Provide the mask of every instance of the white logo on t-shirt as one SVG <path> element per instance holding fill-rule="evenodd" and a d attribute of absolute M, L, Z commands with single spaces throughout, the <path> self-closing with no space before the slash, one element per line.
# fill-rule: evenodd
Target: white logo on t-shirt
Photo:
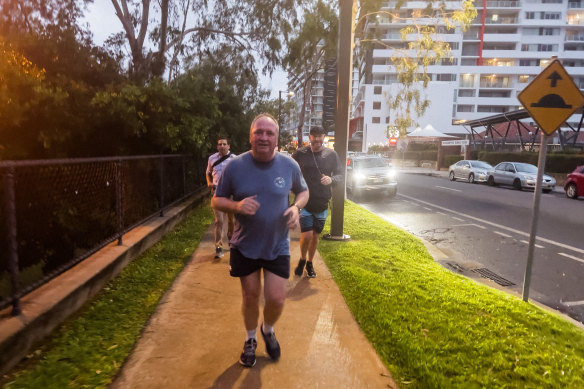
<path fill-rule="evenodd" d="M 274 183 L 276 187 L 280 188 L 284 188 L 285 184 L 285 179 L 282 177 L 278 177 L 274 179 Z"/>

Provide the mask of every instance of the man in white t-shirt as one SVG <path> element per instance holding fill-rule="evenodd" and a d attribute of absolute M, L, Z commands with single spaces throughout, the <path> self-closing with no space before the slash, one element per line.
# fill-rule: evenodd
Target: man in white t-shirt
<path fill-rule="evenodd" d="M 207 185 L 211 188 L 213 196 L 222 173 L 225 168 L 231 159 L 235 157 L 230 151 L 230 144 L 228 138 L 218 138 L 217 147 L 218 152 L 210 156 L 208 160 L 208 164 L 206 172 Z M 222 247 L 222 234 L 225 223 L 227 220 L 227 234 L 228 240 L 230 240 L 233 232 L 233 214 L 220 211 L 213 208 L 215 222 L 215 245 L 216 249 L 215 258 L 220 258 L 224 255 Z"/>

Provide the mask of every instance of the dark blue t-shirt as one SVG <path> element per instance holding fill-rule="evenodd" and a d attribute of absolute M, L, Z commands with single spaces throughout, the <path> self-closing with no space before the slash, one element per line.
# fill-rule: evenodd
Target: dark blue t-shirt
<path fill-rule="evenodd" d="M 256 200 L 261 204 L 255 215 L 249 215 L 235 214 L 235 228 L 230 243 L 231 247 L 237 248 L 246 258 L 271 260 L 275 259 L 280 255 L 289 255 L 289 241 L 287 219 L 283 214 L 289 206 L 289 191 L 297 194 L 307 189 L 306 184 L 296 161 L 289 157 L 276 153 L 275 158 L 268 162 L 260 162 L 253 159 L 252 154 L 248 151 L 233 159 L 225 169 L 219 181 L 215 196 L 228 198 L 232 195 L 235 202 L 257 194 Z"/>

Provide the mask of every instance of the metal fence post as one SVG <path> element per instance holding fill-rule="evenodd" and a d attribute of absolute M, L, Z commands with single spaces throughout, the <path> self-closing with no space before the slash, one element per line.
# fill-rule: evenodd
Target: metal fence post
<path fill-rule="evenodd" d="M 182 168 L 183 184 L 183 196 L 185 196 L 187 192 L 186 175 L 186 157 L 184 156 L 181 157 L 182 164 Z"/>
<path fill-rule="evenodd" d="M 6 168 L 6 171 L 4 175 L 4 181 L 6 197 L 5 202 L 5 208 L 7 213 L 6 222 L 7 223 L 9 260 L 9 270 L 11 282 L 11 290 L 12 304 L 13 308 L 11 314 L 14 316 L 21 314 L 20 300 L 17 296 L 19 289 L 19 267 L 17 233 L 17 223 L 16 212 L 14 179 L 15 171 L 14 167 L 11 166 Z"/>
<path fill-rule="evenodd" d="M 123 236 L 122 232 L 123 228 L 123 219 L 122 196 L 122 160 L 117 160 L 116 163 L 116 213 L 117 219 L 118 241 L 118 245 L 123 245 Z"/>
<path fill-rule="evenodd" d="M 159 169 L 160 173 L 160 180 L 159 178 L 160 184 L 160 194 L 159 192 L 160 200 L 160 215 L 158 216 L 163 217 L 164 215 L 164 159 L 162 156 L 160 159 L 160 165 Z"/>

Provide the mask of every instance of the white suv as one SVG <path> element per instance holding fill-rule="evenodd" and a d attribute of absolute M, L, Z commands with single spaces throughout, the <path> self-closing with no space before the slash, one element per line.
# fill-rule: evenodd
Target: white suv
<path fill-rule="evenodd" d="M 347 160 L 347 188 L 356 199 L 363 193 L 372 191 L 381 192 L 385 192 L 390 196 L 395 196 L 397 192 L 397 175 L 391 164 L 381 157 L 376 155 L 361 155 L 352 157 Z"/>

